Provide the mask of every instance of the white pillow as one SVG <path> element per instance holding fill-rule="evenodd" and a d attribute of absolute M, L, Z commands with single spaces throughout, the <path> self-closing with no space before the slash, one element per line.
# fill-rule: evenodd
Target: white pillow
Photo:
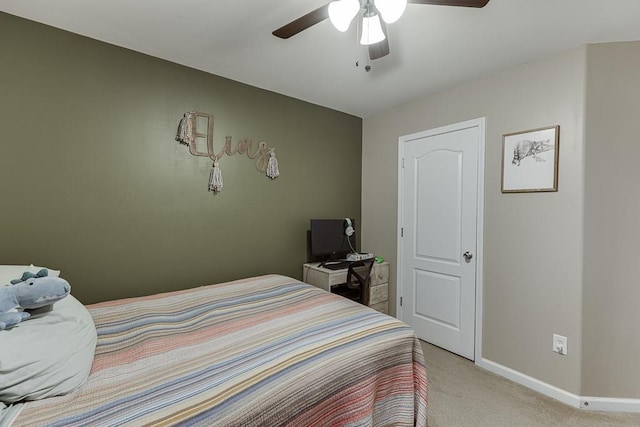
<path fill-rule="evenodd" d="M 48 311 L 43 309 L 32 312 L 32 317 L 7 330 L 0 330 L 0 401 L 9 404 L 24 400 L 35 400 L 68 393 L 84 384 L 89 374 L 94 356 L 97 335 L 94 323 L 87 309 L 71 295 L 51 305 Z"/>
<path fill-rule="evenodd" d="M 22 277 L 23 273 L 28 271 L 33 273 L 37 273 L 39 271 L 43 268 L 47 268 L 49 276 L 55 277 L 59 277 L 61 271 L 57 270 L 53 270 L 46 267 L 40 267 L 32 265 L 0 265 L 0 285 L 4 285 L 9 284 L 11 280 L 16 279 Z"/>

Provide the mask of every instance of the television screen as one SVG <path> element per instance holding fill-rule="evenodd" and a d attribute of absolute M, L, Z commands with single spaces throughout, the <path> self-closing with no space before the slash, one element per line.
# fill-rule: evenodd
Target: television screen
<path fill-rule="evenodd" d="M 346 219 L 311 219 L 311 226 L 310 234 L 311 246 L 311 255 L 315 258 L 323 260 L 332 259 L 344 259 L 348 253 L 352 252 L 351 245 L 355 246 L 355 232 L 349 238 L 345 233 L 347 225 Z M 355 230 L 355 222 L 351 218 L 351 225 Z M 349 239 L 352 239 L 350 243 Z"/>

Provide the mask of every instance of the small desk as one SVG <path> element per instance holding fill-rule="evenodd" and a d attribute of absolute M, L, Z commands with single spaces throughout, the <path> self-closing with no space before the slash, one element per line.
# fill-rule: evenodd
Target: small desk
<path fill-rule="evenodd" d="M 388 315 L 388 297 L 389 265 L 388 261 L 381 263 L 374 263 L 370 278 L 370 298 L 369 307 Z M 315 286 L 331 292 L 333 287 L 346 283 L 347 273 L 347 269 L 331 270 L 326 268 L 318 267 L 319 263 L 307 263 L 303 265 L 303 281 Z"/>

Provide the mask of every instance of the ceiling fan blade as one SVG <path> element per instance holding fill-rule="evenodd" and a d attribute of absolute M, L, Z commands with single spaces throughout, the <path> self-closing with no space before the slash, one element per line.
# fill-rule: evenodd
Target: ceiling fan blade
<path fill-rule="evenodd" d="M 368 46 L 369 56 L 370 60 L 378 59 L 385 56 L 389 54 L 389 46 L 387 29 L 385 24 L 382 20 L 380 21 L 382 30 L 385 36 L 385 39 L 377 43 Z"/>
<path fill-rule="evenodd" d="M 383 39 L 385 40 L 369 46 L 369 56 L 371 60 L 378 59 L 385 56 L 389 54 L 389 47 L 388 38 Z"/>
<path fill-rule="evenodd" d="M 481 8 L 485 6 L 490 0 L 408 0 L 408 3 L 417 4 L 438 5 L 449 6 L 472 7 L 477 8 Z"/>
<path fill-rule="evenodd" d="M 284 39 L 287 39 L 328 18 L 328 4 L 326 4 L 318 8 L 272 32 L 274 36 Z"/>

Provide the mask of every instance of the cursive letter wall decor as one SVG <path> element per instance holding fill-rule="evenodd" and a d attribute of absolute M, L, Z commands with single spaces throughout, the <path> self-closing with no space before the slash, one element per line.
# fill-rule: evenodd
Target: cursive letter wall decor
<path fill-rule="evenodd" d="M 273 180 L 280 174 L 274 148 L 269 148 L 264 141 L 259 142 L 254 152 L 254 141 L 249 138 L 240 138 L 234 148 L 231 136 L 226 136 L 224 147 L 216 154 L 213 139 L 214 120 L 213 115 L 196 111 L 186 112 L 180 122 L 175 140 L 189 147 L 189 151 L 193 156 L 208 157 L 213 161 L 213 168 L 210 174 L 208 190 L 218 194 L 223 188 L 222 174 L 219 165 L 219 161 L 224 155 L 231 156 L 235 154 L 246 154 L 248 158 L 255 160 L 257 170 L 264 173 Z"/>

